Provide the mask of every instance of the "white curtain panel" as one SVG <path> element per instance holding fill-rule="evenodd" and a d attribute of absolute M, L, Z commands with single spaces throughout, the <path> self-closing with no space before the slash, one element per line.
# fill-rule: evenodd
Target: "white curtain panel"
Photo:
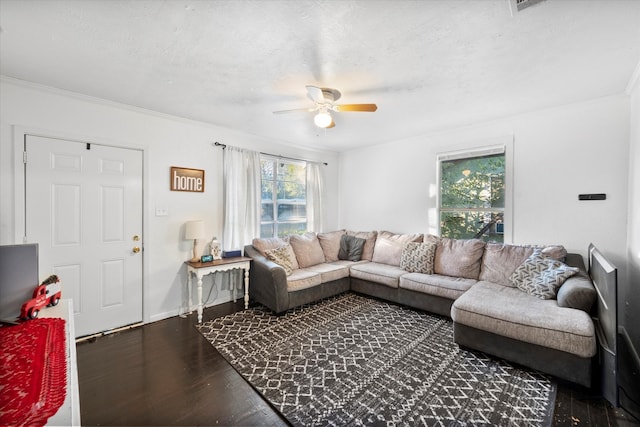
<path fill-rule="evenodd" d="M 307 178 L 307 229 L 310 231 L 323 232 L 324 222 L 323 218 L 324 214 L 324 211 L 322 203 L 322 196 L 324 189 L 324 173 L 323 164 L 308 162 L 306 168 Z"/>
<path fill-rule="evenodd" d="M 224 226 L 222 246 L 224 250 L 242 250 L 244 246 L 251 243 L 252 239 L 260 236 L 260 196 L 261 192 L 260 157 L 258 152 L 227 146 L 224 153 Z"/>

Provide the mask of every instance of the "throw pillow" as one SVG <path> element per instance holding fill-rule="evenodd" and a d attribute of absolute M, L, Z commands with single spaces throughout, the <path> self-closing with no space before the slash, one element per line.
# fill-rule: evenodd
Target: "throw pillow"
<path fill-rule="evenodd" d="M 437 244 L 432 242 L 425 243 L 409 242 L 404 245 L 400 263 L 400 267 L 407 272 L 414 272 L 428 274 L 434 274 L 434 261 Z"/>
<path fill-rule="evenodd" d="M 362 256 L 366 239 L 353 236 L 349 235 L 341 235 L 340 246 L 338 255 L 338 259 L 343 260 L 356 261 L 360 261 L 362 258 Z"/>
<path fill-rule="evenodd" d="M 326 262 L 333 262 L 338 260 L 339 251 L 341 242 L 341 237 L 345 234 L 345 230 L 340 230 L 336 231 L 323 233 L 318 233 L 317 236 L 325 257 Z"/>
<path fill-rule="evenodd" d="M 423 242 L 423 234 L 396 234 L 386 231 L 379 231 L 375 244 L 372 261 L 377 263 L 381 263 L 389 265 L 400 266 L 400 262 L 402 254 L 402 250 L 405 243 L 414 242 Z"/>
<path fill-rule="evenodd" d="M 289 248 L 286 246 L 282 246 L 280 247 L 266 250 L 265 253 L 266 258 L 274 262 L 279 265 L 284 269 L 287 276 L 291 275 L 293 271 L 293 266 L 290 254 Z"/>
<path fill-rule="evenodd" d="M 317 237 L 315 233 L 311 232 L 308 232 L 302 235 L 291 235 L 289 238 L 289 242 L 292 247 L 300 269 L 324 263 L 325 259 L 324 253 Z"/>
<path fill-rule="evenodd" d="M 266 257 L 266 251 L 270 249 L 274 249 L 282 246 L 286 246 L 288 248 L 290 257 L 292 262 L 292 266 L 294 270 L 299 268 L 297 260 L 292 248 L 289 243 L 289 237 L 279 238 L 275 237 L 273 238 L 254 238 L 252 244 L 256 250 L 258 250 L 262 255 Z"/>
<path fill-rule="evenodd" d="M 374 248 L 377 236 L 377 231 L 365 232 L 359 232 L 347 231 L 347 235 L 355 236 L 356 237 L 365 239 L 365 242 L 361 259 L 370 261 L 372 260 Z"/>
<path fill-rule="evenodd" d="M 515 270 L 511 277 L 514 284 L 522 291 L 542 299 L 555 299 L 559 288 L 566 279 L 578 273 L 579 268 L 570 267 L 560 261 L 550 258 L 544 256 L 541 249 L 535 249 L 533 253 Z"/>

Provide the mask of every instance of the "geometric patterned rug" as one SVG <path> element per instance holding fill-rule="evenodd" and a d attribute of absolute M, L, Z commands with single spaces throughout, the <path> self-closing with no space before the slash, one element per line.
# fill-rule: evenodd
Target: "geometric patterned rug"
<path fill-rule="evenodd" d="M 199 324 L 197 328 L 238 372 L 293 425 L 306 426 L 386 425 L 467 426 L 551 426 L 557 386 L 550 377 L 482 354 L 461 349 L 453 342 L 452 320 L 351 293 L 347 293 L 277 315 L 263 307 L 252 308 Z"/>

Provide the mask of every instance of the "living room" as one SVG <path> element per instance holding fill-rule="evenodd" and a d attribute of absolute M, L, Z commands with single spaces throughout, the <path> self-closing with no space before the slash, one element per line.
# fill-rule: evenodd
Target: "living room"
<path fill-rule="evenodd" d="M 176 112 L 149 109 L 136 94 L 142 92 L 144 81 L 128 81 L 124 64 L 119 77 L 130 98 L 110 99 L 110 87 L 102 82 L 100 73 L 81 77 L 83 86 L 68 86 L 61 77 L 77 66 L 86 66 L 76 51 L 59 61 L 54 57 L 33 57 L 15 47 L 28 40 L 8 17 L 23 16 L 17 2 L 1 0 L 0 161 L 0 245 L 22 243 L 25 229 L 25 201 L 21 149 L 25 134 L 140 150 L 143 154 L 143 228 L 144 252 L 141 321 L 147 324 L 183 314 L 186 300 L 186 274 L 184 261 L 189 259 L 193 242 L 183 238 L 187 221 L 203 219 L 207 237 L 223 236 L 223 150 L 212 144 L 217 141 L 230 146 L 318 162 L 326 162 L 324 200 L 325 214 L 324 231 L 340 229 L 438 233 L 437 158 L 440 153 L 504 144 L 511 178 L 510 202 L 505 208 L 505 241 L 521 244 L 561 244 L 586 258 L 589 243 L 595 243 L 619 269 L 620 322 L 637 352 L 640 340 L 639 318 L 640 248 L 640 64 L 638 17 L 639 10 L 636 2 L 578 2 L 546 1 L 528 8 L 531 14 L 549 7 L 565 7 L 568 2 L 585 6 L 592 23 L 600 12 L 610 21 L 593 27 L 614 36 L 598 47 L 584 32 L 585 45 L 564 47 L 581 52 L 622 51 L 627 58 L 616 63 L 620 68 L 611 73 L 612 58 L 582 56 L 576 66 L 585 76 L 570 73 L 575 67 L 558 76 L 545 74 L 547 103 L 526 103 L 534 94 L 524 89 L 515 100 L 495 85 L 496 97 L 473 102 L 488 107 L 471 110 L 442 98 L 439 106 L 413 81 L 392 82 L 400 93 L 409 94 L 415 84 L 416 97 L 432 103 L 414 115 L 404 111 L 396 98 L 386 105 L 383 97 L 394 88 L 369 93 L 344 76 L 340 82 L 316 80 L 311 71 L 295 79 L 278 93 L 287 100 L 270 103 L 250 97 L 251 85 L 244 86 L 239 68 L 234 69 L 238 76 L 205 84 L 215 103 L 223 104 L 223 97 L 216 98 L 213 86 L 232 86 L 240 102 L 228 107 L 228 123 L 184 116 Z M 376 102 L 380 110 L 370 115 L 339 115 L 334 129 L 315 129 L 309 114 L 301 119 L 272 115 L 272 111 L 306 106 L 304 84 L 328 85 L 343 90 L 343 102 Z M 168 172 L 171 165 L 205 170 L 204 193 L 170 191 Z M 599 92 L 586 91 L 561 98 L 559 92 L 573 80 L 599 88 Z M 514 58 L 514 69 L 520 60 L 530 64 L 559 61 L 563 52 L 554 51 L 544 58 Z M 268 121 L 280 137 L 246 131 L 255 122 Z M 229 289 L 222 287 L 211 304 L 215 305 L 232 300 Z M 578 194 L 606 193 L 606 201 L 579 201 Z M 243 115 L 242 104 L 263 109 L 265 116 Z M 509 16 L 508 0 L 491 4 Z M 33 70 L 49 68 L 47 79 L 37 80 Z M 618 75 L 602 86 L 597 77 L 600 67 L 604 76 Z M 350 149 L 344 149 L 337 137 L 344 128 Z M 311 2 L 309 9 L 319 8 L 327 15 L 327 4 Z M 166 98 L 172 98 L 172 88 L 155 88 Z M 473 86 L 478 75 L 468 75 L 464 85 Z M 369 126 L 383 136 L 363 135 Z M 25 65 L 22 74 L 13 72 L 18 63 Z M 414 123 L 409 126 L 402 115 L 408 115 Z M 204 291 L 209 292 L 213 283 L 206 281 Z M 381 117 L 388 121 L 375 128 Z M 370 86 L 386 86 L 379 80 Z M 397 68 L 411 69 L 411 63 Z M 261 62 L 253 67 L 269 67 Z"/>

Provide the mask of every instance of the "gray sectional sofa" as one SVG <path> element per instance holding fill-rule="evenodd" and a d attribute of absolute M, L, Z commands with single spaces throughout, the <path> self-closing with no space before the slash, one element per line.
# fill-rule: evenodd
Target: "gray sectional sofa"
<path fill-rule="evenodd" d="M 244 248 L 245 254 L 254 260 L 250 273 L 250 297 L 277 313 L 350 290 L 452 318 L 455 340 L 459 345 L 491 354 L 588 387 L 591 385 L 592 364 L 596 351 L 596 336 L 590 312 L 597 294 L 586 272 L 580 255 L 566 253 L 561 246 L 540 247 L 486 243 L 480 240 L 459 240 L 419 234 L 397 234 L 386 231 L 360 232 L 339 230 L 334 232 L 291 235 L 286 238 L 256 239 Z"/>

